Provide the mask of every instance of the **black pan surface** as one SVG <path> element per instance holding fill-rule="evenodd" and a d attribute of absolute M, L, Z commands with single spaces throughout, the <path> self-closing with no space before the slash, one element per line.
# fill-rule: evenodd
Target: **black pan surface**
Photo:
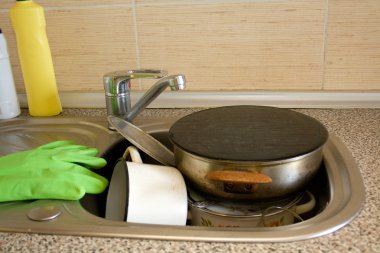
<path fill-rule="evenodd" d="M 325 127 L 317 120 L 309 116 L 291 110 L 272 107 L 243 105 L 241 106 L 230 106 L 208 109 L 191 114 L 180 119 L 172 126 L 169 133 L 171 141 L 180 148 L 192 154 L 211 159 L 237 161 L 251 161 L 262 162 L 275 161 L 292 158 L 311 152 L 321 147 L 326 141 L 328 137 L 328 133 Z"/>

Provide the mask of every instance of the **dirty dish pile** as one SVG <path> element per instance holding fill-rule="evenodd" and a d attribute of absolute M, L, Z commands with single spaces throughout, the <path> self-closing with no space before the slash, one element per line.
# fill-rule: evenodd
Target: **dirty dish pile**
<path fill-rule="evenodd" d="M 140 179 L 133 179 L 134 171 L 139 172 L 144 169 L 153 173 L 164 168 L 177 173 L 176 177 L 181 189 L 181 194 L 173 204 L 171 210 L 166 211 L 167 216 L 174 215 L 173 210 L 180 206 L 180 218 L 174 224 L 181 225 L 189 207 L 187 225 L 227 227 L 287 225 L 301 219 L 299 215 L 313 209 L 316 204 L 314 196 L 304 188 L 316 174 L 322 163 L 322 148 L 328 138 L 328 132 L 322 124 L 313 118 L 291 110 L 261 106 L 227 106 L 203 110 L 184 117 L 175 122 L 169 130 L 169 138 L 174 148 L 174 153 L 159 142 L 153 141 L 151 136 L 129 122 L 113 117 L 108 118 L 111 125 L 129 141 L 141 150 L 167 166 L 150 165 L 120 160 L 117 164 L 112 178 L 107 202 L 117 203 L 116 199 L 112 200 L 114 180 L 127 180 L 129 185 L 116 191 L 127 191 L 123 206 L 129 206 L 121 209 L 117 219 L 132 222 L 163 224 L 169 224 L 169 221 L 161 222 L 133 219 L 131 213 L 134 205 L 140 204 L 136 211 L 141 216 L 146 210 L 164 206 L 162 202 L 155 202 L 154 194 L 146 193 L 130 197 L 133 192 L 129 189 L 137 185 L 149 187 L 156 185 L 151 190 L 167 189 L 172 179 L 165 181 L 163 176 L 160 183 L 152 181 L 156 178 L 146 176 Z M 146 199 L 150 199 L 152 204 L 150 207 L 141 205 Z M 145 216 L 161 216 L 153 213 Z M 307 196 L 305 203 L 299 201 Z M 128 175 L 120 176 L 120 171 Z M 244 213 L 235 213 L 236 209 Z"/>

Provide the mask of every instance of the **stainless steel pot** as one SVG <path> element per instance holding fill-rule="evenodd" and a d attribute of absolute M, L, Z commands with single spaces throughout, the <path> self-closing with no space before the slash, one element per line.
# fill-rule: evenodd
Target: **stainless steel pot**
<path fill-rule="evenodd" d="M 223 202 L 211 200 L 203 197 L 197 193 L 190 190 L 188 199 L 190 211 L 190 224 L 196 226 L 219 227 L 270 227 L 288 225 L 293 224 L 296 220 L 301 221 L 303 220 L 300 215 L 310 211 L 315 207 L 316 202 L 313 194 L 307 191 L 303 194 L 299 194 L 277 201 L 272 201 L 262 203 L 248 202 L 241 203 L 235 202 Z"/>
<path fill-rule="evenodd" d="M 328 133 L 324 126 L 316 120 L 303 114 L 290 110 L 271 107 L 251 106 L 229 106 L 209 109 L 194 113 L 179 120 L 170 128 L 169 135 L 174 147 L 175 160 L 177 168 L 182 172 L 188 184 L 202 192 L 226 199 L 265 199 L 284 196 L 303 188 L 316 173 L 322 163 L 322 148 L 328 137 Z"/>

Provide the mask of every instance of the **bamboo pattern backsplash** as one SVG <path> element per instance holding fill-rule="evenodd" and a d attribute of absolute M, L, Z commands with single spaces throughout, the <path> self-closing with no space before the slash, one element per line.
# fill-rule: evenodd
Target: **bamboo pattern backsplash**
<path fill-rule="evenodd" d="M 55 68 L 59 90 L 64 91 L 103 91 L 102 76 L 107 72 L 117 70 L 143 68 L 156 68 L 167 69 L 171 74 L 184 73 L 189 81 L 187 90 L 196 91 L 244 90 L 251 91 L 261 90 L 300 91 L 380 91 L 380 0 L 290 0 L 286 1 L 266 0 L 237 1 L 225 0 L 186 1 L 182 0 L 109 0 L 105 1 L 95 0 L 34 0 L 46 8 L 47 30 Z M 23 83 L 18 61 L 14 34 L 10 23 L 9 10 L 15 0 L 2 0 L 0 4 L 0 26 L 7 39 L 16 83 L 18 91 L 23 91 Z M 135 90 L 148 88 L 153 82 L 146 81 L 132 85 Z"/>

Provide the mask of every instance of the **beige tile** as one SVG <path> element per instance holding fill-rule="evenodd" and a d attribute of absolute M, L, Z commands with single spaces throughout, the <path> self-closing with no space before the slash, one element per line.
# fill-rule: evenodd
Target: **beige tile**
<path fill-rule="evenodd" d="M 35 0 L 35 2 L 44 7 L 54 7 L 83 6 L 100 5 L 104 6 L 118 4 L 130 4 L 134 1 L 132 0 L 105 0 L 107 1 L 101 0 Z M 11 8 L 14 4 L 15 0 L 1 0 L 0 5 L 0 9 L 7 9 Z"/>
<path fill-rule="evenodd" d="M 168 69 L 170 73 L 180 72 L 186 74 L 189 84 L 187 90 L 321 90 L 324 14 L 324 1 L 309 0 L 311 1 L 265 1 L 223 4 L 174 4 L 166 5 L 137 5 L 137 17 L 139 48 L 142 66 Z"/>
<path fill-rule="evenodd" d="M 109 9 L 97 9 L 54 10 L 46 12 L 47 26 L 47 31 L 49 42 L 51 48 L 58 86 L 60 91 L 82 91 L 103 90 L 102 77 L 107 72 L 121 69 L 136 68 L 137 61 L 134 29 L 134 25 L 130 8 Z M 23 88 L 21 74 L 16 66 L 14 70 L 18 88 Z M 15 43 L 12 43 L 9 48 L 15 53 Z M 16 57 L 13 62 L 19 63 Z"/>
<path fill-rule="evenodd" d="M 0 1 L 0 9 L 8 9 L 12 7 L 14 5 L 15 1 L 13 0 L 4 0 Z"/>
<path fill-rule="evenodd" d="M 324 87 L 327 90 L 380 90 L 380 1 L 376 0 L 355 1 L 353 0 L 330 0 L 329 9 L 328 39 L 326 57 L 326 77 Z"/>
<path fill-rule="evenodd" d="M 65 10 L 48 12 L 48 19 L 50 23 L 48 30 L 49 37 L 55 64 L 57 81 L 61 90 L 103 90 L 102 82 L 102 78 L 105 73 L 111 71 L 129 68 L 127 67 L 135 68 L 137 63 L 135 39 L 134 29 L 131 9 L 127 8 L 121 8 L 117 10 L 113 9 Z"/>

